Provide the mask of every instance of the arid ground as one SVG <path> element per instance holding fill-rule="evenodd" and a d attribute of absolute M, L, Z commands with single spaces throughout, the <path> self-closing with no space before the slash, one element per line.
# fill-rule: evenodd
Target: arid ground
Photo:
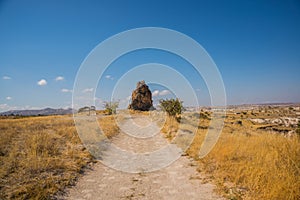
<path fill-rule="evenodd" d="M 182 114 L 181 121 L 185 128 L 196 127 L 197 132 L 191 146 L 178 160 L 167 167 L 155 172 L 133 174 L 117 171 L 105 166 L 95 159 L 86 149 L 78 136 L 72 116 L 67 115 L 59 116 L 50 116 L 28 117 L 13 116 L 1 117 L 0 122 L 0 199 L 110 199 L 254 199 L 300 199 L 300 129 L 299 125 L 300 105 L 256 105 L 252 106 L 237 106 L 228 108 L 222 133 L 213 150 L 203 159 L 198 158 L 199 149 L 206 134 L 210 124 L 212 110 L 208 108 L 187 111 Z M 134 146 L 138 144 L 124 135 L 115 122 L 115 116 L 97 112 L 98 121 L 106 136 L 117 145 L 123 148 L 139 149 L 143 145 Z M 157 145 L 168 143 L 175 135 L 178 128 L 178 122 L 170 117 L 164 122 L 157 122 L 162 128 Z M 140 121 L 152 112 L 136 112 L 131 115 Z"/>

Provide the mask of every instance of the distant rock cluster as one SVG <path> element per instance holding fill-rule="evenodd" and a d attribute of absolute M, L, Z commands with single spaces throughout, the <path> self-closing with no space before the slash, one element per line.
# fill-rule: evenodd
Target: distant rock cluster
<path fill-rule="evenodd" d="M 274 124 L 281 125 L 287 127 L 291 127 L 289 126 L 296 127 L 299 122 L 299 119 L 298 118 L 284 117 L 279 117 L 281 118 L 269 119 L 250 119 L 252 122 L 262 124 Z"/>
<path fill-rule="evenodd" d="M 136 89 L 132 92 L 131 103 L 128 107 L 128 109 L 144 111 L 154 110 L 152 98 L 152 94 L 149 88 L 145 83 L 145 81 L 139 81 L 137 84 Z"/>

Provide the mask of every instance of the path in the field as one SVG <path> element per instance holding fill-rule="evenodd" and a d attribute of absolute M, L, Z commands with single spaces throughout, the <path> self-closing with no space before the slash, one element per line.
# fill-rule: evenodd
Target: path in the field
<path fill-rule="evenodd" d="M 80 178 L 77 184 L 72 188 L 68 189 L 66 199 L 74 200 L 87 199 L 93 200 L 97 199 L 101 200 L 140 199 L 158 200 L 162 199 L 171 200 L 187 200 L 194 199 L 196 200 L 223 199 L 213 191 L 215 186 L 210 183 L 201 183 L 202 176 L 197 171 L 192 159 L 185 156 L 180 156 L 177 160 L 168 166 L 157 171 L 150 172 L 130 173 L 122 172 L 103 165 L 100 161 L 94 165 L 93 169 L 87 172 L 84 176 Z M 113 144 L 122 149 L 133 152 L 138 153 L 152 152 L 161 148 L 168 144 L 165 138 L 159 133 L 148 138 L 139 138 L 130 136 L 122 132 L 111 140 Z M 126 121 L 123 125 L 124 132 L 130 132 L 137 137 L 141 132 L 141 130 L 137 128 L 130 128 Z M 136 123 L 144 124 L 147 123 L 147 118 L 140 117 L 135 119 Z M 114 156 L 115 152 L 111 153 L 109 151 L 102 156 Z M 147 127 L 154 131 L 156 127 Z M 125 165 L 123 169 L 127 169 Z"/>

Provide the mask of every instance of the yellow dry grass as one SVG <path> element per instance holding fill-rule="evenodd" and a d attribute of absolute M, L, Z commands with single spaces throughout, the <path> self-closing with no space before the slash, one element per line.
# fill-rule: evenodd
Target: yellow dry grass
<path fill-rule="evenodd" d="M 199 150 L 206 133 L 209 123 L 209 119 L 201 119 L 193 142 L 187 152 L 190 156 L 198 160 L 198 169 L 209 176 L 206 178 L 213 180 L 219 187 L 220 191 L 229 199 L 300 199 L 300 140 L 296 136 L 289 138 L 279 134 L 274 134 L 261 130 L 257 130 L 254 125 L 245 118 L 233 117 L 229 115 L 225 122 L 225 126 L 222 132 L 221 136 L 213 150 L 203 159 L 199 160 L 198 157 Z M 171 127 L 175 125 L 165 125 Z M 238 121 L 241 121 L 241 124 L 237 123 Z"/>
<path fill-rule="evenodd" d="M 186 153 L 197 160 L 199 171 L 204 172 L 208 178 L 214 181 L 222 193 L 229 199 L 300 199 L 300 140 L 296 137 L 287 137 L 277 134 L 272 134 L 266 131 L 258 129 L 258 125 L 252 123 L 247 119 L 253 114 L 243 113 L 239 115 L 228 114 L 222 134 L 214 149 L 204 159 L 198 160 L 199 149 L 209 126 L 209 113 L 196 114 L 192 113 L 182 116 L 182 128 L 197 127 L 198 129 L 192 144 Z M 83 146 L 78 136 L 71 116 L 51 116 L 47 117 L 32 117 L 16 119 L 0 118 L 0 199 L 51 199 L 64 190 L 66 186 L 74 184 L 77 178 L 83 170 L 93 159 Z M 115 117 L 122 121 L 122 116 L 107 116 L 102 114 L 98 119 L 99 124 L 104 133 L 109 139 L 119 132 L 118 126 L 115 121 Z M 171 118 L 157 122 L 164 124 L 162 130 L 171 141 L 178 130 L 179 126 L 176 120 Z M 135 116 L 142 115 L 149 115 L 149 112 L 131 112 L 130 114 Z M 268 117 L 272 117 L 272 112 L 262 113 Z M 200 122 L 196 119 L 200 115 Z M 185 120 L 187 116 L 191 120 Z"/>
<path fill-rule="evenodd" d="M 17 119 L 7 118 L 0 118 L 0 125 L 0 199 L 53 199 L 62 192 L 66 186 L 73 185 L 78 177 L 89 164 L 94 161 L 92 157 L 82 144 L 77 134 L 72 116 L 49 116 L 47 117 L 29 117 Z M 114 135 L 118 130 L 112 120 L 112 116 L 105 116 L 98 120 L 108 137 Z"/>
<path fill-rule="evenodd" d="M 142 111 L 129 109 L 128 111 L 131 116 L 137 116 L 141 115 L 148 116 L 150 115 L 152 111 Z"/>
<path fill-rule="evenodd" d="M 116 122 L 116 117 L 118 117 L 119 116 L 111 115 L 106 115 L 108 116 L 104 116 L 99 119 L 98 120 L 99 126 L 100 124 L 101 129 L 105 135 L 109 138 L 113 137 L 114 136 L 119 133 L 119 128 L 117 123 Z"/>
<path fill-rule="evenodd" d="M 177 130 L 178 132 L 179 124 L 174 117 L 167 116 L 166 120 L 162 122 L 164 122 L 164 123 L 162 127 L 161 132 L 164 133 L 166 138 L 170 141 L 175 137 Z"/>

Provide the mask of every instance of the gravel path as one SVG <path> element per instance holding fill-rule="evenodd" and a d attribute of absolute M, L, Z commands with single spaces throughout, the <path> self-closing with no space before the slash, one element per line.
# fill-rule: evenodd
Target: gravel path
<path fill-rule="evenodd" d="M 192 160 L 185 156 L 180 156 L 177 160 L 170 165 L 157 171 L 150 172 L 130 173 L 115 170 L 106 166 L 99 162 L 94 165 L 93 169 L 87 172 L 84 176 L 80 178 L 76 186 L 72 188 L 68 189 L 66 199 L 75 200 L 87 199 L 112 200 L 129 199 L 133 200 L 138 199 L 147 199 L 152 200 L 169 199 L 174 200 L 193 199 L 197 200 L 224 199 L 213 192 L 215 186 L 209 183 L 202 183 L 200 179 L 204 178 L 197 172 Z M 160 133 L 154 134 L 148 134 L 152 137 L 144 138 L 132 137 L 132 135 L 127 135 L 122 132 L 112 139 L 111 143 L 122 149 L 136 153 L 152 152 L 168 144 L 166 140 L 162 137 Z M 135 128 L 134 130 L 140 134 L 143 128 Z M 148 126 L 144 129 L 150 128 L 152 130 L 156 130 L 155 127 Z M 127 131 L 129 127 L 125 121 L 124 126 Z M 137 122 L 146 121 L 146 119 L 140 118 Z M 108 151 L 105 155 L 114 155 Z"/>

